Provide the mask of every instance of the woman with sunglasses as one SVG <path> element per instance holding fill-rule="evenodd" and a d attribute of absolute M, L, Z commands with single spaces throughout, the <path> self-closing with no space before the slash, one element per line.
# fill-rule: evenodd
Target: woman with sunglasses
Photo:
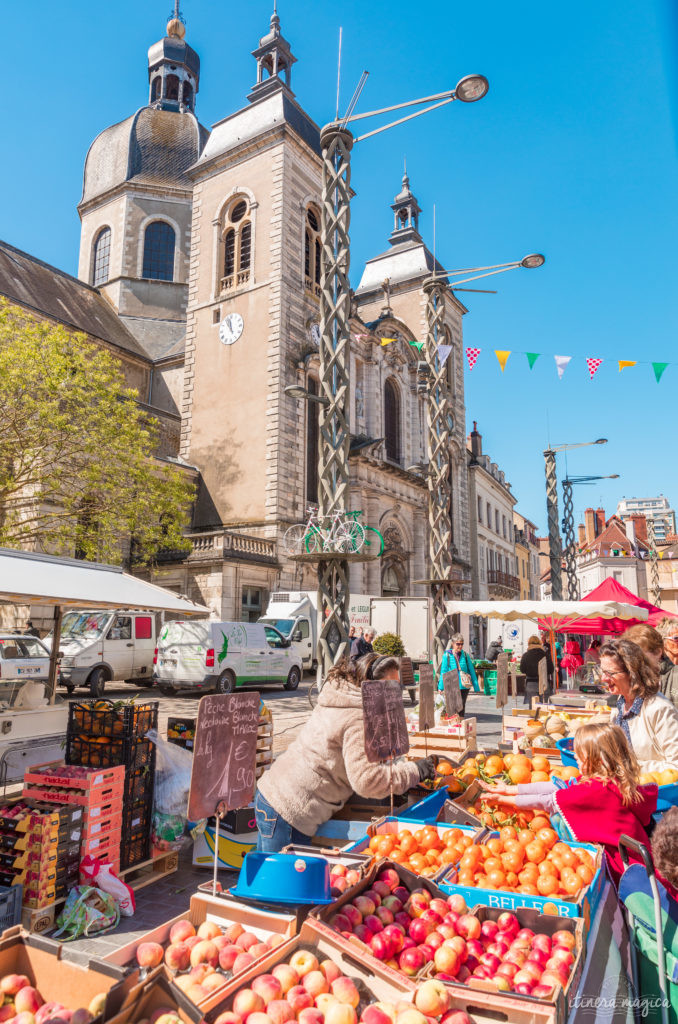
<path fill-rule="evenodd" d="M 617 699 L 616 722 L 625 733 L 643 773 L 661 771 L 670 768 L 678 769 L 678 710 L 659 690 L 659 673 L 639 645 L 625 639 L 620 639 L 605 644 L 601 649 L 601 681 Z"/>
<path fill-rule="evenodd" d="M 318 828 L 340 811 L 353 792 L 364 798 L 381 799 L 389 795 L 392 777 L 394 793 L 402 794 L 425 779 L 435 777 L 435 767 L 432 757 L 414 761 L 396 760 L 392 768 L 387 764 L 367 762 L 364 745 L 364 724 L 361 688 L 364 681 L 386 679 L 399 680 L 399 663 L 397 658 L 370 653 L 353 663 L 345 659 L 331 669 L 321 690 L 316 707 L 296 738 L 259 780 L 254 804 L 258 835 L 257 849 L 264 852 L 277 852 L 290 843 L 308 844 Z"/>
<path fill-rule="evenodd" d="M 460 633 L 453 635 L 443 656 L 438 686 L 439 691 L 444 691 L 444 675 L 449 672 L 456 672 L 462 701 L 462 709 L 459 716 L 464 718 L 467 697 L 471 687 L 475 692 L 479 692 L 479 688 L 477 676 L 472 659 L 464 649 L 464 636 Z"/>

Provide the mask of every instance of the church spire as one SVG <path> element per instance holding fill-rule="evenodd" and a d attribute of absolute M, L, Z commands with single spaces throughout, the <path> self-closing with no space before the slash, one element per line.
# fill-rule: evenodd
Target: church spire
<path fill-rule="evenodd" d="M 394 229 L 389 239 L 391 245 L 398 245 L 404 242 L 415 241 L 420 242 L 422 241 L 418 228 L 418 221 L 421 211 L 416 198 L 410 188 L 410 184 L 405 161 L 401 190 L 395 198 L 391 208 L 394 212 Z"/>
<path fill-rule="evenodd" d="M 283 36 L 280 29 L 280 20 L 277 10 L 277 0 L 274 0 L 273 12 L 270 21 L 270 30 L 260 41 L 259 46 L 252 53 L 257 63 L 257 82 L 247 98 L 252 102 L 282 89 L 293 95 L 291 88 L 291 67 L 297 61 L 291 51 L 290 44 Z"/>
<path fill-rule="evenodd" d="M 185 42 L 186 29 L 184 19 L 180 9 L 179 0 L 175 0 L 173 10 L 166 28 L 166 36 L 161 40 L 150 47 L 148 54 L 149 78 L 149 105 L 161 109 L 194 112 L 196 95 L 199 87 L 200 61 L 198 54 Z"/>

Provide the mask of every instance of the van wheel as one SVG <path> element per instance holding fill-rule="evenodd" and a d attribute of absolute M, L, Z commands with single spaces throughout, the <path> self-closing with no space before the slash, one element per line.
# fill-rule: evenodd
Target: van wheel
<path fill-rule="evenodd" d="M 294 666 L 290 671 L 286 682 L 284 686 L 284 689 L 289 691 L 296 690 L 300 681 L 300 670 Z"/>
<path fill-rule="evenodd" d="M 75 686 L 73 685 L 69 685 L 65 687 L 65 688 L 69 696 L 73 694 L 75 690 Z"/>
<path fill-rule="evenodd" d="M 236 682 L 234 674 L 229 670 L 222 673 L 217 682 L 216 687 L 216 692 L 222 694 L 232 693 L 234 691 Z"/>
<path fill-rule="evenodd" d="M 90 693 L 92 697 L 100 697 L 103 695 L 107 678 L 107 674 L 104 668 L 98 668 L 93 671 L 89 678 L 89 683 Z"/>
<path fill-rule="evenodd" d="M 170 697 L 176 695 L 176 691 L 172 688 L 173 687 L 160 685 L 159 688 L 161 694 L 166 697 Z"/>

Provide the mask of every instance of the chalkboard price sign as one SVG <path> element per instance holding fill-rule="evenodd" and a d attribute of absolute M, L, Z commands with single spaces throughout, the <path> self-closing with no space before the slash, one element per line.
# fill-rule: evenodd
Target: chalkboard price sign
<path fill-rule="evenodd" d="M 451 717 L 460 713 L 463 707 L 459 682 L 459 673 L 457 669 L 443 674 L 443 682 L 446 712 L 447 717 Z"/>
<path fill-rule="evenodd" d="M 421 664 L 419 671 L 419 730 L 424 731 L 433 728 L 435 724 L 434 703 L 434 687 L 433 670 L 431 664 Z"/>
<path fill-rule="evenodd" d="M 255 776 L 256 752 L 259 719 L 260 697 L 258 692 L 205 696 L 200 700 L 196 727 L 188 811 L 189 820 L 196 821 L 224 811 L 247 807 L 253 799 L 256 780 Z"/>
<path fill-rule="evenodd" d="M 377 763 L 406 754 L 410 748 L 400 680 L 384 679 L 382 680 L 365 680 L 362 684 L 362 697 L 364 721 L 364 745 L 367 758 L 370 763 Z"/>

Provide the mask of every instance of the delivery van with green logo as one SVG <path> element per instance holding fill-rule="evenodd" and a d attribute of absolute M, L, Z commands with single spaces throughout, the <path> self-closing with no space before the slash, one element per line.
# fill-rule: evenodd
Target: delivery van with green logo
<path fill-rule="evenodd" d="M 154 655 L 154 681 L 163 694 L 169 695 L 182 690 L 214 690 L 219 693 L 229 693 L 241 686 L 275 685 L 290 690 L 296 689 L 301 678 L 302 664 L 301 659 L 289 640 L 273 626 L 260 623 L 212 621 L 206 620 L 169 621 L 162 627 Z"/>

